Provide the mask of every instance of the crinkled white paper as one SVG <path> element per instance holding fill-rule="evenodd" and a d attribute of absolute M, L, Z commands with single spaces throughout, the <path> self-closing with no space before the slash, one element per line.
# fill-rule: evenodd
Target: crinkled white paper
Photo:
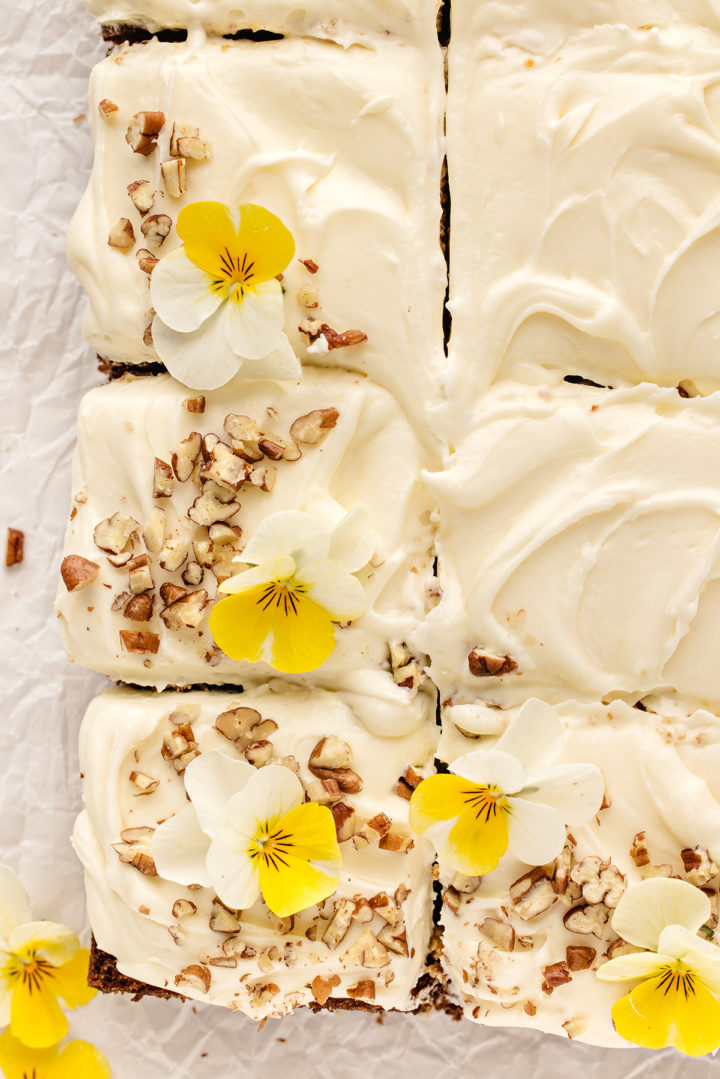
<path fill-rule="evenodd" d="M 2 571 L 3 730 L 0 790 L 0 858 L 20 872 L 37 914 L 81 928 L 85 923 L 81 872 L 68 840 L 81 797 L 75 741 L 85 704 L 103 685 L 103 679 L 68 665 L 61 649 L 52 608 L 61 554 L 61 539 L 70 505 L 70 467 L 76 410 L 81 394 L 99 381 L 94 358 L 83 344 L 80 331 L 81 294 L 64 261 L 64 235 L 88 174 L 91 150 L 87 121 L 86 86 L 91 66 L 105 49 L 79 0 L 57 0 L 54 4 L 2 2 L 0 124 L 2 175 L 0 308 L 4 324 L 0 371 L 2 543 L 7 525 L 22 529 L 27 537 L 25 563 Z M 415 1017 L 390 1015 L 382 1023 L 370 1014 L 299 1014 L 260 1030 L 243 1016 L 185 1003 L 102 996 L 72 1016 L 71 1033 L 95 1042 L 109 1058 L 116 1079 L 202 1079 L 206 1077 L 374 1079 L 409 1075 L 416 1079 L 446 1079 L 458 1075 L 514 1079 L 522 1075 L 603 1079 L 710 1079 L 720 1066 L 717 1061 L 691 1062 L 670 1052 L 604 1051 L 519 1031 L 493 1031 L 438 1015 Z"/>

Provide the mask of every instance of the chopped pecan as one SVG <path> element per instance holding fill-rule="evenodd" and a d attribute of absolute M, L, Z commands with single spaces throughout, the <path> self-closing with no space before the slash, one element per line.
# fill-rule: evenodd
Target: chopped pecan
<path fill-rule="evenodd" d="M 544 870 L 539 866 L 510 885 L 510 897 L 515 911 L 522 920 L 528 921 L 545 912 L 557 899 L 552 883 Z"/>
<path fill-rule="evenodd" d="M 468 665 L 471 673 L 476 677 L 500 677 L 515 671 L 518 665 L 516 661 L 508 655 L 501 655 L 476 647 L 468 655 Z"/>
<path fill-rule="evenodd" d="M 317 409 L 296 419 L 290 427 L 290 434 L 296 443 L 307 444 L 316 444 L 327 432 L 335 427 L 339 418 L 339 412 L 335 407 L 330 408 Z"/>
<path fill-rule="evenodd" d="M 98 564 L 78 555 L 68 555 L 63 560 L 61 566 L 61 575 L 68 592 L 75 592 L 89 585 L 97 578 L 100 568 Z"/>
<path fill-rule="evenodd" d="M 132 631 L 120 630 L 119 632 L 123 648 L 127 653 L 142 654 L 157 654 L 159 649 L 160 640 L 158 634 L 144 631 Z"/>
<path fill-rule="evenodd" d="M 7 530 L 6 553 L 6 559 L 5 563 L 7 567 L 22 563 L 24 558 L 24 531 L 9 527 Z"/>

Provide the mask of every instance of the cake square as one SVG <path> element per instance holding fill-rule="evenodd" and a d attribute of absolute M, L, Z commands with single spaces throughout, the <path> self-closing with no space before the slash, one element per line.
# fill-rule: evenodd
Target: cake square
<path fill-rule="evenodd" d="M 406 647 L 434 589 L 430 503 L 419 473 L 427 462 L 402 412 L 385 390 L 347 372 L 307 368 L 300 383 L 242 380 L 199 398 L 166 375 L 122 379 L 91 391 L 81 405 L 73 478 L 73 510 L 66 537 L 64 577 L 57 600 L 61 631 L 71 660 L 118 680 L 145 685 L 237 684 L 274 676 L 268 662 L 236 662 L 219 651 L 207 626 L 220 583 L 243 572 L 242 553 L 262 524 L 292 510 L 308 515 L 320 526 L 332 528 L 355 511 L 367 521 L 360 531 L 370 544 L 362 557 L 371 559 L 360 572 L 365 613 L 350 624 L 336 625 L 334 651 L 319 668 L 290 677 L 403 702 L 414 696 L 425 677 Z"/>
<path fill-rule="evenodd" d="M 285 332 L 302 362 L 354 369 L 390 389 L 429 440 L 424 410 L 439 399 L 438 379 L 444 366 L 443 313 L 446 267 L 440 242 L 444 93 L 440 47 L 434 57 L 385 34 L 371 45 L 343 50 L 331 42 L 296 37 L 264 42 L 208 39 L 179 42 L 152 41 L 116 49 L 92 71 L 90 94 L 95 154 L 91 179 L 68 232 L 69 261 L 90 299 L 83 326 L 87 340 L 108 363 L 135 366 L 159 361 L 152 340 L 153 309 L 149 281 L 156 262 L 178 249 L 177 216 L 186 205 L 212 201 L 232 208 L 257 204 L 277 216 L 294 237 L 295 254 L 283 274 Z"/>
<path fill-rule="evenodd" d="M 294 0 L 245 0 L 240 7 L 235 0 L 215 0 L 210 4 L 198 4 L 196 0 L 85 0 L 87 8 L 103 25 L 105 33 L 110 36 L 135 28 L 154 33 L 166 29 L 201 28 L 211 34 L 230 35 L 250 31 L 265 31 L 278 34 L 328 39 L 349 48 L 351 44 L 365 42 L 375 34 L 389 34 L 429 47 L 437 48 L 436 22 L 440 0 L 401 0 L 390 5 L 378 0 L 308 0 L 300 8 Z"/>
<path fill-rule="evenodd" d="M 621 898 L 640 882 L 656 878 L 677 878 L 703 890 L 710 900 L 710 920 L 701 931 L 711 940 L 717 923 L 720 841 L 720 724 L 716 715 L 701 711 L 680 718 L 645 712 L 617 701 L 609 705 L 567 703 L 554 709 L 564 728 L 558 765 L 595 763 L 604 775 L 605 796 L 601 810 L 587 825 L 570 829 L 564 849 L 550 865 L 529 866 L 508 852 L 495 871 L 478 878 L 459 875 L 441 863 L 443 948 L 442 964 L 449 981 L 449 994 L 466 1017 L 488 1026 L 523 1027 L 602 1046 L 628 1046 L 612 1027 L 611 1007 L 628 992 L 628 984 L 599 980 L 597 970 L 608 960 L 637 950 L 623 941 L 611 924 Z M 472 723 L 466 713 L 461 719 L 474 733 L 462 732 L 446 714 L 439 752 L 441 760 L 452 762 L 466 753 L 489 751 L 522 711 L 515 707 L 506 712 L 478 705 Z"/>
<path fill-rule="evenodd" d="M 152 694 L 114 687 L 92 701 L 80 732 L 85 809 L 76 826 L 74 844 L 85 867 L 89 916 L 98 948 L 116 958 L 118 972 L 143 984 L 242 1011 L 256 1019 L 286 1014 L 299 1006 L 350 1003 L 407 1011 L 423 1006 L 423 997 L 413 993 L 423 977 L 431 941 L 433 900 L 430 844 L 409 832 L 403 774 L 431 769 L 437 736 L 433 713 L 418 696 L 411 711 L 401 717 L 402 735 L 386 737 L 365 720 L 365 702 L 353 694 L 291 687 L 275 682 L 241 694 L 206 692 Z M 260 898 L 248 910 L 230 910 L 219 901 L 212 887 L 185 887 L 161 876 L 153 860 L 153 829 L 188 807 L 186 785 L 193 760 L 220 753 L 229 761 L 255 761 L 258 776 L 297 774 L 309 800 L 331 806 L 343 860 L 337 890 L 325 901 L 281 919 Z M 174 749 L 179 729 L 193 739 L 193 749 L 178 757 Z M 343 767 L 316 769 L 319 752 L 325 765 L 341 762 Z M 245 732 L 233 741 L 239 723 Z"/>
<path fill-rule="evenodd" d="M 448 386 L 452 424 L 470 391 L 479 397 L 494 380 L 509 378 L 533 384 L 553 382 L 569 376 L 616 387 L 646 381 L 708 394 L 720 386 L 716 347 L 719 307 L 709 268 L 717 260 L 720 242 L 715 220 L 720 184 L 715 162 L 720 144 L 720 100 L 715 79 L 720 50 L 717 15 L 709 16 L 706 4 L 483 3 L 461 0 L 453 7 L 453 36 L 449 52 L 448 155 L 452 210 L 450 309 L 453 317 Z"/>
<path fill-rule="evenodd" d="M 588 703 L 620 697 L 632 704 L 639 700 L 686 707 L 720 708 L 720 688 L 716 651 L 719 605 L 720 473 L 719 404 L 717 396 L 690 399 L 649 385 L 615 391 L 565 385 L 550 391 L 531 392 L 520 384 L 500 384 L 467 416 L 471 433 L 458 439 L 444 471 L 430 475 L 427 482 L 439 506 L 437 544 L 440 599 L 416 637 L 418 647 L 432 656 L 431 674 L 446 705 L 472 704 L 478 699 L 504 708 L 535 695 L 552 703 L 572 699 Z"/>

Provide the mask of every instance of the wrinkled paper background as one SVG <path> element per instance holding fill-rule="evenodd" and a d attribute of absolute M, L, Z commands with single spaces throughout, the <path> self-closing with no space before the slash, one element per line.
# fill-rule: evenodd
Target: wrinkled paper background
<path fill-rule="evenodd" d="M 106 49 L 79 0 L 42 4 L 28 0 L 0 0 L 1 30 L 0 144 L 4 153 L 0 216 L 2 337 L 0 341 L 0 461 L 2 550 L 7 525 L 25 530 L 25 563 L 2 569 L 2 762 L 0 766 L 0 860 L 12 864 L 27 886 L 36 914 L 80 928 L 85 924 L 81 871 L 68 840 L 81 799 L 76 746 L 79 723 L 88 700 L 103 687 L 104 679 L 68 665 L 61 649 L 52 608 L 65 523 L 70 507 L 70 469 L 76 411 L 81 394 L 102 380 L 80 333 L 82 295 L 65 262 L 64 235 L 88 174 L 91 156 L 86 97 L 89 71 Z M 109 1058 L 115 1079 L 203 1079 L 212 1077 L 374 1079 L 410 1074 L 416 1079 L 447 1079 L 454 1075 L 492 1072 L 494 1079 L 534 1076 L 677 1079 L 710 1079 L 720 1068 L 718 1061 L 688 1061 L 671 1052 L 604 1051 L 520 1031 L 493 1031 L 438 1015 L 414 1017 L 390 1015 L 382 1022 L 366 1014 L 297 1014 L 281 1022 L 269 1022 L 262 1031 L 241 1015 L 187 1003 L 102 996 L 72 1016 L 71 1034 L 93 1041 Z"/>

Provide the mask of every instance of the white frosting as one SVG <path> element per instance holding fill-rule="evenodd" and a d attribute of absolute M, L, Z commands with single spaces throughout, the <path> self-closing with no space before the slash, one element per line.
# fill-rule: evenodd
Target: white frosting
<path fill-rule="evenodd" d="M 417 636 L 418 645 L 432 656 L 432 673 L 443 699 L 466 705 L 479 698 L 505 706 L 536 695 L 553 702 L 570 699 L 590 702 L 618 695 L 632 703 L 651 694 L 689 706 L 720 708 L 720 670 L 716 659 L 720 617 L 720 395 L 684 400 L 676 392 L 643 385 L 632 390 L 610 391 L 571 386 L 533 393 L 523 386 L 503 384 L 467 413 L 470 434 L 458 441 L 444 471 L 427 478 L 439 505 L 438 555 L 441 598 Z M 501 677 L 476 677 L 470 672 L 467 655 L 476 647 L 516 660 L 518 669 Z"/>
<path fill-rule="evenodd" d="M 673 386 L 690 379 L 703 394 L 720 387 L 717 341 L 720 307 L 713 271 L 720 255 L 720 84 L 718 80 L 720 40 L 697 22 L 720 30 L 720 6 L 691 0 L 687 4 L 647 3 L 477 3 L 460 0 L 453 11 L 448 118 L 448 151 L 453 215 L 451 241 L 453 331 L 448 392 L 456 413 L 464 406 L 471 386 L 478 397 L 494 379 L 508 377 L 532 383 L 574 374 L 615 386 L 647 381 Z M 651 22 L 661 29 L 636 29 Z"/>
<path fill-rule="evenodd" d="M 442 312 L 446 271 L 439 240 L 444 90 L 440 49 L 433 56 L 385 36 L 371 46 L 344 51 L 327 42 L 293 38 L 265 43 L 195 39 L 182 43 L 153 42 L 114 50 L 92 73 L 90 95 L 95 157 L 91 179 L 68 232 L 69 262 L 89 296 L 84 335 L 99 354 L 119 363 L 136 364 L 158 360 L 153 348 L 142 342 L 151 314 L 148 277 L 139 267 L 135 252 L 148 246 L 140 230 L 142 219 L 125 190 L 133 181 L 149 179 L 157 191 L 152 214 L 166 213 L 175 221 L 181 207 L 191 201 L 216 200 L 232 205 L 254 201 L 280 216 L 295 238 L 297 254 L 284 274 L 286 330 L 299 357 L 319 365 L 350 367 L 387 386 L 419 427 L 424 427 L 424 408 L 438 398 L 437 378 L 443 364 Z M 159 165 L 168 158 L 172 122 L 193 125 L 212 143 L 212 160 L 187 162 L 188 191 L 179 199 L 164 195 Z M 322 354 L 308 352 L 309 338 L 297 330 L 301 319 L 323 321 L 339 332 L 352 329 L 366 332 L 367 342 Z M 167 118 L 155 152 L 149 158 L 132 152 L 124 138 L 129 122 L 139 110 L 161 110 Z M 108 233 L 122 216 L 131 220 L 137 240 L 134 251 L 108 246 Z M 318 288 L 320 307 L 309 309 L 297 301 L 299 287 Z M 107 98 L 119 107 L 109 120 L 101 119 L 96 105 Z M 159 251 L 163 255 L 180 245 L 174 227 Z M 314 259 L 320 270 L 313 276 L 297 259 Z"/>
<path fill-rule="evenodd" d="M 213 728 L 219 713 L 239 706 L 252 707 L 279 725 L 270 737 L 277 757 L 295 756 L 303 782 L 314 780 L 306 764 L 318 739 L 333 733 L 352 746 L 354 769 L 364 781 L 363 792 L 342 799 L 356 810 L 359 825 L 381 811 L 393 820 L 393 830 L 407 834 L 407 802 L 392 791 L 408 764 L 423 769 L 431 765 L 437 737 L 432 713 L 418 697 L 403 737 L 378 739 L 357 716 L 353 694 L 291 689 L 276 682 L 240 695 L 217 693 L 152 694 L 120 689 L 108 690 L 90 704 L 81 730 L 80 751 L 85 807 L 75 827 L 74 844 L 85 868 L 90 922 L 99 947 L 117 958 L 120 972 L 146 983 L 242 1011 L 256 1018 L 283 1014 L 314 1000 L 309 984 L 315 976 L 339 975 L 342 983 L 333 989 L 333 997 L 347 997 L 347 988 L 366 978 L 375 981 L 375 1005 L 409 1011 L 418 1004 L 410 995 L 424 969 L 432 927 L 431 848 L 418 837 L 409 853 L 392 853 L 372 845 L 358 852 L 350 841 L 342 842 L 343 866 L 338 897 L 371 896 L 406 885 L 411 892 L 402 905 L 410 956 L 392 953 L 388 965 L 369 970 L 342 959 L 348 947 L 368 928 L 377 933 L 385 924 L 377 914 L 370 925 L 355 923 L 336 949 L 305 938 L 305 930 L 318 913 L 317 907 L 298 914 L 291 932 L 282 932 L 261 900 L 242 915 L 241 939 L 258 953 L 256 958 L 237 959 L 237 968 L 210 966 L 212 981 L 208 993 L 174 981 L 182 969 L 220 955 L 225 936 L 208 928 L 213 889 L 188 889 L 158 877 L 147 876 L 121 861 L 112 847 L 126 828 L 151 827 L 187 805 L 184 782 L 160 752 L 163 736 L 172 726 L 167 717 L 177 708 L 191 709 L 193 734 L 201 752 L 217 750 L 238 758 L 233 745 Z M 153 794 L 140 796 L 128 776 L 135 770 L 160 781 Z M 180 898 L 192 900 L 198 913 L 180 920 L 172 914 L 173 903 Z M 264 969 L 258 965 L 264 950 L 277 946 L 281 956 Z M 280 992 L 261 1002 L 252 991 L 272 982 Z M 176 944 L 167 929 L 179 925 L 181 936 Z M 295 965 L 284 962 L 286 944 Z"/>
<path fill-rule="evenodd" d="M 686 878 L 681 850 L 698 846 L 720 862 L 720 720 L 703 711 L 677 722 L 616 703 L 609 708 L 568 704 L 557 709 L 566 729 L 561 762 L 593 762 L 603 771 L 610 803 L 587 827 L 573 829 L 575 864 L 593 855 L 617 867 L 630 885 L 654 873 L 653 866 L 665 866 L 660 875 L 674 874 Z M 628 983 L 601 983 L 594 973 L 616 935 L 608 923 L 596 934 L 570 932 L 562 922 L 570 907 L 584 904 L 574 891 L 560 895 L 545 913 L 525 921 L 516 914 L 508 887 L 530 869 L 508 855 L 493 874 L 483 877 L 478 891 L 463 898 L 457 916 L 445 902 L 442 911 L 445 969 L 466 1016 L 491 1026 L 523 1026 L 598 1045 L 628 1046 L 613 1030 L 610 1012 L 613 1003 L 628 992 Z M 592 968 L 572 973 L 572 980 L 548 994 L 542 991 L 543 967 L 565 961 L 567 946 L 591 947 L 597 951 Z M 447 714 L 438 756 L 447 761 L 496 740 L 484 738 L 481 742 L 460 735 Z M 517 933 L 513 951 L 502 951 L 479 928 L 487 918 L 511 924 Z M 635 835 L 644 831 L 650 862 L 641 869 L 630 854 Z M 441 878 L 445 885 L 452 880 L 453 872 L 442 867 Z M 498 714 L 485 708 L 485 717 L 492 727 Z M 514 709 L 504 719 L 509 724 L 516 714 Z M 717 889 L 718 876 L 709 885 Z"/>
<path fill-rule="evenodd" d="M 150 623 L 132 622 L 110 608 L 114 597 L 128 588 L 128 568 L 114 568 L 93 541 L 95 525 L 119 511 L 144 525 L 155 505 L 166 512 L 166 536 L 176 534 L 190 541 L 208 536 L 207 530 L 193 525 L 186 513 L 201 490 L 195 481 L 175 482 L 172 497 L 153 500 L 153 458 L 169 462 L 176 445 L 193 431 L 216 434 L 228 442 L 222 426 L 227 413 L 240 413 L 257 420 L 262 430 L 286 438 L 293 420 L 317 408 L 337 408 L 338 424 L 316 445 L 305 445 L 300 461 L 278 461 L 275 486 L 269 493 L 245 484 L 237 494 L 241 508 L 228 523 L 242 527 L 242 547 L 265 517 L 288 508 L 305 512 L 331 527 L 356 506 L 365 506 L 379 541 L 376 557 L 359 576 L 366 588 L 367 612 L 348 628 L 336 628 L 336 651 L 317 672 L 294 679 L 351 690 L 395 704 L 393 714 L 398 717 L 415 691 L 396 686 L 389 669 L 388 642 L 403 643 L 426 610 L 428 588 L 433 584 L 433 558 L 428 496 L 419 473 L 427 462 L 398 407 L 385 391 L 358 375 L 307 368 L 300 384 L 238 380 L 228 388 L 207 394 L 205 414 L 189 414 L 181 404 L 189 392 L 166 375 L 124 379 L 90 391 L 81 404 L 73 478 L 74 514 L 66 534 L 65 555 L 77 554 L 101 565 L 97 580 L 72 594 L 61 584 L 57 601 L 61 630 L 71 660 L 118 680 L 158 686 L 200 683 L 240 683 L 274 676 L 268 664 L 238 663 L 217 655 L 212 664 L 205 658 L 214 648 L 205 617 L 197 630 L 169 631 L 155 612 Z M 119 630 L 150 631 L 161 635 L 158 655 L 132 654 L 121 649 Z M 148 552 L 156 592 L 165 580 L 183 586 L 181 572 L 161 569 L 158 554 Z M 199 587 L 215 599 L 217 578 L 208 568 Z"/>
<path fill-rule="evenodd" d="M 201 28 L 210 33 L 229 34 L 244 30 L 267 30 L 288 35 L 317 37 L 333 41 L 346 47 L 373 34 L 389 34 L 437 48 L 436 22 L 440 0 L 395 0 L 389 5 L 386 0 L 306 0 L 300 5 L 294 0 L 84 0 L 92 14 L 104 24 L 127 24 L 136 25 L 153 32 L 167 28 Z"/>

